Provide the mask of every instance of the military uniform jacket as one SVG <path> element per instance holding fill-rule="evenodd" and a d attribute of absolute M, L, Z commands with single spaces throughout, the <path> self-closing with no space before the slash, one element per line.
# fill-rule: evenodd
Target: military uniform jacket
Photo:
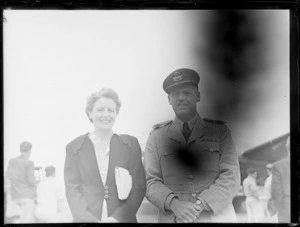
<path fill-rule="evenodd" d="M 146 189 L 144 168 L 143 167 L 141 157 L 141 149 L 137 139 L 128 135 L 121 135 L 113 134 L 110 142 L 109 163 L 106 184 L 103 185 L 99 171 L 93 144 L 88 135 L 88 133 L 77 138 L 68 144 L 66 148 L 66 155 L 64 171 L 64 176 L 66 192 L 66 196 L 73 216 L 74 222 L 97 222 L 101 219 L 103 199 L 106 199 L 108 212 L 107 215 L 113 217 L 120 222 L 137 222 L 136 213 L 140 206 L 145 194 Z M 127 169 L 132 176 L 132 188 L 127 199 L 123 200 L 119 200 L 117 190 L 114 171 L 116 166 Z"/>
<path fill-rule="evenodd" d="M 165 208 L 166 199 L 173 193 L 181 200 L 189 201 L 195 203 L 199 196 L 210 207 L 210 211 L 203 211 L 201 214 L 205 222 L 234 222 L 236 218 L 232 202 L 233 197 L 237 194 L 240 183 L 240 174 L 238 156 L 233 143 L 229 129 L 226 125 L 215 121 L 206 121 L 199 116 L 190 135 L 188 142 L 186 142 L 180 130 L 179 125 L 175 122 L 167 124 L 152 131 L 147 142 L 145 152 L 145 164 L 147 188 L 146 195 L 149 201 L 159 208 L 159 222 L 174 222 L 175 218 L 174 214 Z"/>

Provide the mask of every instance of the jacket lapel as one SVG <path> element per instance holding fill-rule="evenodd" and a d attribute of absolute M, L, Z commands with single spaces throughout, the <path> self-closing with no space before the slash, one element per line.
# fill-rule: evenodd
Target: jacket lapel
<path fill-rule="evenodd" d="M 206 125 L 203 119 L 199 116 L 193 129 L 189 138 L 188 143 L 190 143 L 195 140 L 203 136 L 205 131 L 204 128 L 205 130 Z"/>
<path fill-rule="evenodd" d="M 81 160 L 82 165 L 86 170 L 87 173 L 92 175 L 91 177 L 102 184 L 102 180 L 100 174 L 97 162 L 97 160 L 93 144 L 88 135 L 88 133 L 85 137 L 81 147 L 78 153 L 79 157 L 80 162 Z"/>
<path fill-rule="evenodd" d="M 168 137 L 172 139 L 182 143 L 186 143 L 186 141 L 181 131 L 179 125 L 175 122 L 177 121 L 173 121 L 169 128 L 168 129 L 167 133 Z"/>
<path fill-rule="evenodd" d="M 115 172 L 115 168 L 116 166 L 120 166 L 123 167 L 122 162 L 126 161 L 128 157 L 126 157 L 128 153 L 125 150 L 127 146 L 120 140 L 120 136 L 116 134 L 113 134 L 113 135 L 110 142 L 109 161 L 107 177 L 106 181 L 106 185 L 108 185 L 113 181 L 114 183 L 115 179 L 114 172 Z"/>

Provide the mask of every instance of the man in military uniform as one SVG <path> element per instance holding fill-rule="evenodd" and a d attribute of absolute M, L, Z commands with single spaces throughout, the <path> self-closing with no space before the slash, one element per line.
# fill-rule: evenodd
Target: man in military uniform
<path fill-rule="evenodd" d="M 163 88 L 168 95 L 169 103 L 172 107 L 176 116 L 174 121 L 168 121 L 155 125 L 147 141 L 145 152 L 145 164 L 147 187 L 147 191 L 146 195 L 149 201 L 159 208 L 158 222 L 235 222 L 236 218 L 232 202 L 233 197 L 237 194 L 240 183 L 240 175 L 238 157 L 228 128 L 223 122 L 214 120 L 202 119 L 197 112 L 197 104 L 200 100 L 200 92 L 198 91 L 199 75 L 193 70 L 184 68 L 173 71 L 164 81 Z"/>

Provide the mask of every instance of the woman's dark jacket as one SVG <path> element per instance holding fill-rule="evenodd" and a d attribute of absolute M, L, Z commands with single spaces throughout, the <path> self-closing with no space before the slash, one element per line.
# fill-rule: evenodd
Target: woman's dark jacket
<path fill-rule="evenodd" d="M 136 214 L 144 197 L 146 188 L 145 181 L 145 174 L 141 158 L 141 149 L 137 139 L 128 135 L 121 135 L 113 134 L 110 142 L 109 163 L 106 184 L 103 185 L 99 171 L 95 152 L 93 144 L 88 135 L 88 133 L 77 138 L 68 144 L 66 148 L 66 155 L 64 171 L 64 176 L 66 192 L 66 196 L 73 216 L 74 222 L 97 222 L 101 219 L 103 199 L 106 199 L 107 203 L 108 215 L 116 219 L 120 222 L 137 222 Z M 132 176 L 132 188 L 127 200 L 119 200 L 116 187 L 114 171 L 116 166 L 127 169 Z"/>

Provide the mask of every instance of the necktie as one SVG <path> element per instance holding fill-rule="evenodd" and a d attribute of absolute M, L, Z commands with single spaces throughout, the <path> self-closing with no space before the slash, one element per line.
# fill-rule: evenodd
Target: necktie
<path fill-rule="evenodd" d="M 191 131 L 188 126 L 188 123 L 186 122 L 184 122 L 182 132 L 183 135 L 187 142 L 188 140 L 188 139 L 191 133 Z"/>

